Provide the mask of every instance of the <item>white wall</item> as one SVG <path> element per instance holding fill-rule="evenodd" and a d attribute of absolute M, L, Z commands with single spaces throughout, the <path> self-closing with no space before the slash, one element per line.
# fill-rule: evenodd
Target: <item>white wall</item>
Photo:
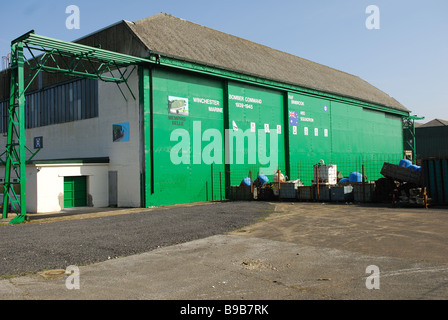
<path fill-rule="evenodd" d="M 104 207 L 108 206 L 108 166 L 97 164 L 67 164 L 61 165 L 44 164 L 32 166 L 36 173 L 37 189 L 37 201 L 36 212 L 48 212 L 59 211 L 63 209 L 64 191 L 64 177 L 69 176 L 87 176 L 87 193 L 89 201 L 92 201 L 88 204 L 95 207 Z M 31 203 L 26 208 L 31 210 Z"/>
<path fill-rule="evenodd" d="M 63 175 L 77 175 L 79 171 L 87 170 L 92 176 L 105 174 L 107 182 L 107 170 L 118 171 L 118 207 L 140 207 L 140 165 L 139 146 L 140 142 L 138 74 L 135 69 L 128 82 L 135 97 L 134 99 L 125 85 L 121 84 L 121 88 L 126 97 L 127 102 L 115 83 L 108 83 L 99 81 L 98 88 L 98 112 L 99 116 L 95 118 L 35 128 L 26 130 L 26 146 L 33 151 L 33 138 L 43 136 L 43 147 L 33 160 L 50 160 L 99 157 L 109 157 L 110 162 L 106 169 L 93 166 L 64 166 L 42 167 L 35 181 L 30 176 L 29 180 L 31 189 L 27 193 L 30 204 L 29 208 L 41 212 L 48 210 L 53 211 L 57 206 L 54 198 L 56 189 L 59 193 L 63 188 Z M 107 206 L 108 190 L 108 183 L 104 183 L 103 179 L 92 179 L 93 183 L 89 185 L 91 193 L 97 195 L 92 202 L 96 206 Z M 130 141 L 112 142 L 112 124 L 129 122 L 130 134 Z M 6 137 L 0 136 L 0 150 L 6 146 Z M 44 174 L 50 177 L 48 181 L 39 177 Z M 31 204 L 36 202 L 36 198 L 38 202 L 34 208 Z M 37 170 L 28 166 L 27 170 Z M 2 177 L 4 178 L 3 170 L 1 170 Z"/>
<path fill-rule="evenodd" d="M 118 207 L 140 207 L 140 136 L 139 113 L 139 94 L 138 77 L 136 69 L 130 79 L 129 84 L 135 97 L 135 101 L 125 86 L 121 85 L 122 90 L 126 95 L 128 101 L 126 102 L 118 89 L 116 84 L 103 82 L 99 83 L 99 119 L 101 128 L 105 128 L 106 132 L 100 143 L 105 142 L 105 152 L 110 159 L 109 170 L 118 172 Z M 121 142 L 112 142 L 112 124 L 121 122 L 129 122 L 130 135 L 129 141 Z"/>
<path fill-rule="evenodd" d="M 26 166 L 27 186 L 26 191 L 27 213 L 34 213 L 56 212 L 64 209 L 64 177 L 79 176 L 87 176 L 87 197 L 89 206 L 98 207 L 106 207 L 109 205 L 108 190 L 108 176 L 109 164 L 91 164 L 65 163 L 63 164 L 34 164 Z M 2 168 L 0 175 L 4 176 L 4 168 Z M 0 199 L 3 202 L 3 194 Z"/>

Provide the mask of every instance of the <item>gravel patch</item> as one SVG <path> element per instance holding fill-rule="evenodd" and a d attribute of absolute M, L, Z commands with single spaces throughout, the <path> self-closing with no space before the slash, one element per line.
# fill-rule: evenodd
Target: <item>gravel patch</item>
<path fill-rule="evenodd" d="M 181 207 L 166 207 L 150 211 L 119 215 L 85 219 L 40 223 L 28 223 L 17 225 L 0 225 L 0 276 L 6 276 L 17 275 L 49 269 L 64 269 L 71 264 L 79 266 L 149 251 L 159 247 L 172 245 L 228 232 L 254 223 L 273 212 L 274 205 L 264 202 L 224 202 Z"/>

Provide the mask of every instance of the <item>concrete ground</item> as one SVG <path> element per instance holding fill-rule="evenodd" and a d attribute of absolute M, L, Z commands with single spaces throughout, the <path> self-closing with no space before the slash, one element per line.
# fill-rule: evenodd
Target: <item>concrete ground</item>
<path fill-rule="evenodd" d="M 175 245 L 164 247 L 138 254 L 109 260 L 79 267 L 79 289 L 74 275 L 68 276 L 64 269 L 53 270 L 0 280 L 0 300 L 95 299 L 105 300 L 130 299 L 207 300 L 329 300 L 336 299 L 349 300 L 366 299 L 381 300 L 448 299 L 448 209 L 432 208 L 391 208 L 381 205 L 332 204 L 290 202 L 277 202 L 273 213 L 261 221 L 233 231 Z M 133 209 L 128 212 L 122 210 L 112 211 L 108 214 L 132 214 Z M 87 218 L 89 214 L 108 215 L 104 211 L 77 216 Z M 51 223 L 51 216 L 46 222 Z"/>

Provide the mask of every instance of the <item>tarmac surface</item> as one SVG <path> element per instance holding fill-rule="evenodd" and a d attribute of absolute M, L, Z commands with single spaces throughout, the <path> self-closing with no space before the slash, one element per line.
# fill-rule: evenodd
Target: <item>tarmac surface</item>
<path fill-rule="evenodd" d="M 20 225 L 0 225 L 0 300 L 247 300 L 448 300 L 448 208 L 394 208 L 383 205 L 286 202 L 267 203 L 259 202 L 224 202 L 198 204 L 150 209 L 125 209 L 33 216 L 30 222 Z M 74 273 L 69 273 L 69 264 L 77 268 Z M 45 265 L 38 261 L 51 261 Z M 71 246 L 78 250 L 67 250 Z"/>

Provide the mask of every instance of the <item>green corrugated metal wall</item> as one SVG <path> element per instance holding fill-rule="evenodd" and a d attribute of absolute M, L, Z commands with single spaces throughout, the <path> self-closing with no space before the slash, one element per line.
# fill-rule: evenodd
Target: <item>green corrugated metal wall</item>
<path fill-rule="evenodd" d="M 289 112 L 297 113 L 299 125 L 295 126 L 290 122 L 289 128 L 290 174 L 292 179 L 299 179 L 306 184 L 310 184 L 313 177 L 312 164 L 316 164 L 322 159 L 327 164 L 339 164 L 338 170 L 342 176 L 348 177 L 350 172 L 360 168 L 355 165 L 364 162 L 370 164 L 369 173 L 373 173 L 367 178 L 374 180 L 380 178 L 382 162 L 374 160 L 398 161 L 402 156 L 402 124 L 401 117 L 388 115 L 382 112 L 368 109 L 350 104 L 299 94 L 288 93 L 288 104 Z M 304 173 L 302 164 L 309 164 L 311 169 Z"/>
<path fill-rule="evenodd" d="M 204 134 L 223 135 L 224 122 L 223 113 L 223 86 L 222 82 L 202 77 L 193 76 L 181 73 L 175 73 L 155 69 L 152 78 L 153 102 L 153 161 L 154 189 L 150 201 L 151 205 L 197 202 L 220 199 L 219 191 L 225 189 L 220 184 L 219 180 L 220 171 L 222 184 L 224 183 L 224 157 L 222 141 L 215 141 Z M 221 154 L 211 154 L 210 159 L 215 160 L 212 166 L 203 154 L 207 153 L 206 147 L 214 143 L 218 143 Z M 175 104 L 184 106 L 177 109 Z"/>
<path fill-rule="evenodd" d="M 258 173 L 266 174 L 271 181 L 275 170 L 280 169 L 288 174 L 290 179 L 300 178 L 304 183 L 312 180 L 312 167 L 308 176 L 299 175 L 299 163 L 317 163 L 320 159 L 336 164 L 340 161 L 375 158 L 379 156 L 389 159 L 394 156 L 398 161 L 402 156 L 402 125 L 401 116 L 372 110 L 346 102 L 280 90 L 186 72 L 155 68 L 150 72 L 146 71 L 142 73 L 144 113 L 145 174 L 142 188 L 145 206 L 185 203 L 220 199 L 225 196 L 226 187 L 237 185 L 252 171 L 254 180 Z M 351 172 L 341 172 L 346 176 Z"/>
<path fill-rule="evenodd" d="M 321 158 L 327 163 L 331 162 L 330 156 L 332 151 L 331 116 L 331 105 L 329 100 L 303 95 L 288 93 L 288 109 L 289 129 L 290 179 L 299 179 L 306 184 L 309 184 L 313 178 L 313 172 L 312 167 L 303 175 L 299 175 L 299 168 L 302 172 L 302 165 L 307 164 L 318 163 Z"/>
<path fill-rule="evenodd" d="M 251 170 L 255 178 L 258 173 L 265 174 L 272 180 L 273 175 L 275 170 L 280 169 L 285 172 L 285 147 L 284 138 L 285 132 L 283 100 L 284 96 L 281 92 L 234 82 L 228 83 L 228 115 L 230 134 L 229 141 L 233 142 L 231 150 L 231 159 L 228 159 L 230 164 L 230 185 L 239 185 L 243 178 L 248 177 Z M 238 146 L 238 140 L 245 136 L 243 147 Z M 244 159 L 238 157 L 244 153 Z"/>
<path fill-rule="evenodd" d="M 417 159 L 436 158 L 448 158 L 448 126 L 439 126 L 437 127 L 420 127 L 416 128 L 415 133 L 415 139 L 417 154 Z"/>
<path fill-rule="evenodd" d="M 433 204 L 448 204 L 448 188 L 447 184 L 448 178 L 448 159 L 423 159 L 422 162 L 422 168 L 424 173 L 425 181 L 425 185 L 427 189 L 430 198 L 431 198 L 430 202 Z"/>

